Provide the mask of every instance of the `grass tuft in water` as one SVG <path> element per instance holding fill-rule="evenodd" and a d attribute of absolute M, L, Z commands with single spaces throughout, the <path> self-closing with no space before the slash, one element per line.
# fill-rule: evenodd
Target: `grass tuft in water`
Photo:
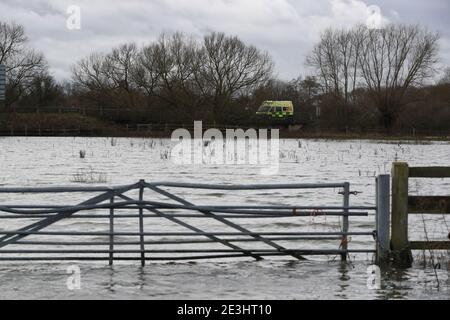
<path fill-rule="evenodd" d="M 107 183 L 108 181 L 107 174 L 105 173 L 93 171 L 92 167 L 88 169 L 79 169 L 77 173 L 73 174 L 71 181 L 71 182 L 78 183 L 90 184 L 101 183 Z"/>

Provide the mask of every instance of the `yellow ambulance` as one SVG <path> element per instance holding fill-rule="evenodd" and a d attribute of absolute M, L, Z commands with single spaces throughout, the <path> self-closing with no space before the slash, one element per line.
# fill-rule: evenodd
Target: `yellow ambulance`
<path fill-rule="evenodd" d="M 294 113 L 294 109 L 292 101 L 264 101 L 256 113 L 259 116 L 263 116 L 266 118 L 270 118 L 274 120 L 283 120 L 292 119 Z"/>

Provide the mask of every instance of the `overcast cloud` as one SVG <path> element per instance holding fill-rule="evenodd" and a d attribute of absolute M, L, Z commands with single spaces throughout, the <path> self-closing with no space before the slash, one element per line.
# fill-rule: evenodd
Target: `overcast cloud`
<path fill-rule="evenodd" d="M 141 44 L 154 40 L 163 31 L 181 31 L 192 34 L 199 38 L 210 31 L 221 31 L 238 36 L 247 42 L 269 51 L 276 63 L 276 70 L 280 78 L 288 80 L 308 72 L 304 63 L 305 57 L 319 38 L 321 32 L 326 28 L 332 26 L 342 26 L 349 27 L 358 23 L 365 23 L 370 14 L 368 7 L 372 5 L 380 6 L 383 22 L 419 23 L 441 33 L 441 53 L 442 65 L 450 65 L 450 37 L 449 0 L 412 1 L 408 0 L 320 0 L 316 1 L 298 0 L 151 0 L 147 1 L 96 0 L 0 0 L 0 21 L 14 21 L 24 25 L 32 45 L 43 52 L 49 61 L 53 75 L 59 80 L 70 78 L 70 67 L 78 60 L 94 51 L 107 51 L 112 47 L 121 43 L 132 41 Z M 70 30 L 66 28 L 67 10 L 68 5 L 78 5 L 81 9 L 81 30 Z"/>

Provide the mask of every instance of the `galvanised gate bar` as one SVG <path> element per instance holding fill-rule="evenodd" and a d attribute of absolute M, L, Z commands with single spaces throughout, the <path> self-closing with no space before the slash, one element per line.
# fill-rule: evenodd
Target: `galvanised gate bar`
<path fill-rule="evenodd" d="M 250 258 L 258 260 L 271 256 L 287 256 L 302 260 L 308 255 L 338 255 L 345 261 L 350 253 L 378 253 L 379 258 L 388 249 L 389 235 L 389 175 L 378 176 L 376 205 L 372 206 L 350 206 L 350 196 L 355 193 L 350 190 L 350 183 L 291 184 L 237 185 L 224 185 L 176 183 L 150 183 L 142 180 L 134 184 L 114 187 L 59 187 L 37 188 L 0 188 L 0 261 L 32 261 L 103 260 L 112 265 L 114 261 L 125 260 L 140 261 L 143 266 L 148 260 L 185 260 L 231 258 Z M 280 190 L 333 189 L 342 204 L 336 206 L 302 205 L 196 205 L 173 192 L 179 189 L 242 191 L 244 201 L 246 192 L 253 190 Z M 268 231 L 272 228 L 268 221 L 266 231 L 252 231 L 239 222 L 244 219 L 264 221 L 290 219 L 302 219 L 318 216 L 338 216 L 341 230 L 303 232 L 296 230 L 295 224 L 287 231 Z M 32 194 L 43 199 L 54 199 L 58 194 L 77 195 L 91 195 L 87 200 L 75 205 L 64 205 L 46 204 L 32 205 L 6 204 L 2 197 L 8 194 Z M 368 217 L 369 211 L 377 211 L 376 230 L 353 232 L 349 229 L 349 218 L 357 216 Z M 145 230 L 147 219 L 162 219 L 174 226 L 157 232 Z M 369 236 L 374 240 L 372 248 L 353 248 L 349 237 Z M 195 226 L 192 219 L 208 219 L 224 228 L 219 230 Z M 312 241 L 321 241 L 334 244 L 328 248 L 313 249 L 307 246 Z M 85 218 L 90 224 L 74 229 L 72 221 Z M 128 219 L 127 230 L 120 230 L 122 219 Z M 22 222 L 20 226 L 12 227 L 4 221 Z M 165 201 L 155 200 L 163 197 Z M 98 221 L 101 228 L 96 227 Z"/>

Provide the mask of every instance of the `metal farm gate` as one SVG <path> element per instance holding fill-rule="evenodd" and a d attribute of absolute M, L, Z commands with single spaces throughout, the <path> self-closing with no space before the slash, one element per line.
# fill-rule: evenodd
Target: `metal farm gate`
<path fill-rule="evenodd" d="M 378 183 L 376 204 L 372 206 L 351 206 L 350 201 L 351 191 L 349 182 L 306 184 L 225 185 L 175 183 L 149 183 L 142 180 L 134 184 L 114 187 L 61 187 L 39 188 L 0 188 L 0 261 L 32 261 L 103 260 L 111 263 L 121 260 L 135 260 L 144 265 L 147 260 L 184 260 L 230 258 L 250 258 L 258 260 L 271 256 L 287 256 L 301 260 L 308 255 L 338 255 L 345 261 L 350 253 L 374 253 L 387 245 L 389 236 L 378 230 L 370 230 L 355 232 L 350 231 L 350 217 L 368 217 L 369 222 L 374 222 L 368 212 L 384 210 L 389 217 L 389 176 L 380 176 L 382 183 Z M 284 205 L 196 205 L 173 192 L 180 189 L 240 191 L 243 195 L 252 190 L 282 190 L 335 189 L 340 204 L 334 206 L 312 205 Z M 304 219 L 313 216 L 338 216 L 341 230 L 331 231 L 298 231 L 294 225 L 287 231 L 271 231 L 271 223 L 267 222 L 263 231 L 244 226 L 241 221 L 282 221 L 286 219 Z M 22 194 L 45 200 L 51 204 L 5 204 L 5 197 L 12 194 Z M 91 195 L 88 199 L 75 205 L 56 205 L 54 200 L 59 193 L 70 199 L 75 195 Z M 354 248 L 348 237 L 370 236 L 377 239 L 370 248 Z M 158 225 L 148 219 L 160 219 L 172 225 L 162 230 L 146 230 L 149 226 Z M 215 224 L 215 228 L 199 227 L 193 223 L 193 219 L 207 219 Z M 319 249 L 308 247 L 308 241 L 322 241 L 331 247 Z M 377 229 L 386 228 L 386 220 L 377 218 Z M 77 224 L 76 221 L 88 221 L 88 224 Z M 127 228 L 122 228 L 125 219 Z"/>

